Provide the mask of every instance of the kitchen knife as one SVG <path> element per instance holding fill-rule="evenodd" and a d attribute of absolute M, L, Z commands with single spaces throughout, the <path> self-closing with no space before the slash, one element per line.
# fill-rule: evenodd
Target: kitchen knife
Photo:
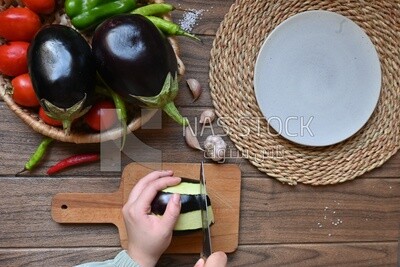
<path fill-rule="evenodd" d="M 201 204 L 201 214 L 202 220 L 203 242 L 203 246 L 202 251 L 200 255 L 201 258 L 206 259 L 211 255 L 212 251 L 211 237 L 209 225 L 208 214 L 208 204 L 207 197 L 206 184 L 204 172 L 204 165 L 202 161 L 201 163 L 200 174 L 200 182 Z"/>

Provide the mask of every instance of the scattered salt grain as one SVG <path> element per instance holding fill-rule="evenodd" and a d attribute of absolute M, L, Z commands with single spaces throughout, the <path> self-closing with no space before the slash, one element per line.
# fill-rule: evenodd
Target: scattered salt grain
<path fill-rule="evenodd" d="M 337 221 L 332 221 L 332 225 L 336 226 L 343 223 L 344 222 L 340 219 L 335 220 Z"/>
<path fill-rule="evenodd" d="M 206 10 L 202 9 L 197 10 L 195 9 L 189 9 L 183 13 L 183 18 L 179 20 L 179 24 L 182 29 L 186 31 L 191 32 L 193 29 L 195 25 L 197 25 L 199 18 L 200 20 L 203 14 Z"/>

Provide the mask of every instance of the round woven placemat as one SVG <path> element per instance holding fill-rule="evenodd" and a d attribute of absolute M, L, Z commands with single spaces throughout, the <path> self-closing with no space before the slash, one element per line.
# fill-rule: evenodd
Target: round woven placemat
<path fill-rule="evenodd" d="M 242 155 L 260 170 L 284 183 L 294 185 L 298 183 L 321 185 L 341 183 L 355 178 L 381 165 L 397 152 L 400 145 L 400 0 L 386 1 L 353 1 L 349 0 L 325 1 L 318 0 L 312 1 L 281 0 L 275 1 L 257 1 L 237 0 L 230 8 L 218 30 L 211 53 L 210 68 L 210 86 L 213 103 L 223 127 Z M 365 30 L 375 46 L 380 57 L 382 73 L 382 89 L 378 105 L 372 116 L 367 123 L 357 134 L 338 144 L 326 147 L 307 147 L 295 144 L 277 135 L 268 125 L 258 107 L 253 88 L 253 77 L 254 67 L 258 53 L 265 39 L 274 28 L 291 16 L 309 10 L 324 10 L 336 12 L 349 18 Z"/>

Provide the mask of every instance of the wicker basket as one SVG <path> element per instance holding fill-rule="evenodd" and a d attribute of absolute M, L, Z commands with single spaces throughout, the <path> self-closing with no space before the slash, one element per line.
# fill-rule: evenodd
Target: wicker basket
<path fill-rule="evenodd" d="M 0 96 L 13 112 L 35 131 L 44 135 L 63 142 L 80 143 L 98 143 L 104 141 L 119 139 L 123 134 L 123 129 L 119 127 L 97 133 L 86 129 L 79 129 L 73 127 L 70 134 L 66 135 L 62 128 L 51 126 L 45 123 L 40 119 L 36 110 L 22 107 L 15 103 L 9 93 L 11 86 L 10 79 L 0 74 Z M 145 123 L 150 120 L 157 110 L 152 110 L 142 114 L 138 111 L 133 113 L 133 117 L 127 126 L 129 131 L 134 131 L 140 128 Z M 181 78 L 185 71 L 185 67 L 179 56 L 179 46 L 176 38 L 170 36 L 169 40 L 175 52 L 178 64 L 178 73 Z M 151 2 L 161 3 L 163 0 L 148 1 Z M 170 20 L 171 16 L 166 16 L 163 18 Z M 61 7 L 63 1 L 57 4 Z M 53 15 L 50 19 L 50 20 L 55 19 Z M 0 2 L 1 5 L 4 2 Z"/>

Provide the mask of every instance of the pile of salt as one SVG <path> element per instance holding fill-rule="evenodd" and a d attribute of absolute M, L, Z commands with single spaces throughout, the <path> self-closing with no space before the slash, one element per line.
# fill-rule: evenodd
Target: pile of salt
<path fill-rule="evenodd" d="M 189 9 L 183 13 L 183 18 L 179 20 L 179 24 L 182 29 L 188 32 L 190 32 L 192 31 L 194 26 L 197 25 L 198 20 L 200 19 L 202 15 L 205 10 L 203 9 L 198 10 L 194 9 Z"/>

